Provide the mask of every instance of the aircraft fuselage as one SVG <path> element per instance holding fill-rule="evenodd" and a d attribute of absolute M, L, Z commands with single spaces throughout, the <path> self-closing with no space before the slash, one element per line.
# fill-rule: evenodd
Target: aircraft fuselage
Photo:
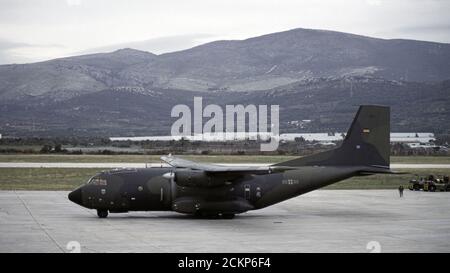
<path fill-rule="evenodd" d="M 162 156 L 161 159 L 171 166 L 167 168 L 123 169 L 106 171 L 91 178 L 88 183 L 69 194 L 69 200 L 88 208 L 96 209 L 100 218 L 107 217 L 108 212 L 147 211 L 154 210 L 171 210 L 182 213 L 201 215 L 220 215 L 225 218 L 232 218 L 235 214 L 266 207 L 302 194 L 354 176 L 381 173 L 387 174 L 392 173 L 390 169 L 390 108 L 382 106 L 366 105 L 360 107 L 341 145 L 337 148 L 311 155 L 297 158 L 265 167 L 239 166 L 225 166 L 195 162 L 171 156 Z"/>
<path fill-rule="evenodd" d="M 358 168 L 354 167 L 302 167 L 281 173 L 270 173 L 263 175 L 247 175 L 216 186 L 179 186 L 176 175 L 171 176 L 172 173 L 176 174 L 177 170 L 173 168 L 156 168 L 132 169 L 105 171 L 95 176 L 86 184 L 73 191 L 69 196 L 70 200 L 84 207 L 101 211 L 117 212 L 140 211 L 176 211 L 181 213 L 210 215 L 219 214 L 233 214 L 242 213 L 251 210 L 263 208 L 352 176 L 357 173 Z"/>

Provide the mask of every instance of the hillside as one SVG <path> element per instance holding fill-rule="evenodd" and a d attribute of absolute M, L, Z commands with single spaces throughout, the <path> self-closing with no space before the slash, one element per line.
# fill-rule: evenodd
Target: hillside
<path fill-rule="evenodd" d="M 64 135 L 127 135 L 168 134 L 173 121 L 170 117 L 171 107 L 180 103 L 191 105 L 193 96 L 203 96 L 206 101 L 221 104 L 279 104 L 281 111 L 281 128 L 285 131 L 297 132 L 303 130 L 318 132 L 346 129 L 358 104 L 380 104 L 392 106 L 392 130 L 445 132 L 449 130 L 450 58 L 450 44 L 405 40 L 385 40 L 344 33 L 319 30 L 295 29 L 243 40 L 210 42 L 187 50 L 159 55 L 132 49 L 123 49 L 112 52 L 70 57 L 29 64 L 0 65 L 0 132 L 4 135 L 37 135 L 41 136 Z M 305 128 L 292 127 L 289 121 L 311 119 L 312 123 Z"/>

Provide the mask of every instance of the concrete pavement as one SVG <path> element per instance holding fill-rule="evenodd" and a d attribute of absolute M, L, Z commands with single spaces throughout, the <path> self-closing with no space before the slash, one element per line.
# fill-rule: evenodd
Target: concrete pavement
<path fill-rule="evenodd" d="M 71 241 L 76 241 L 81 245 L 81 252 L 368 252 L 371 245 L 380 246 L 381 252 L 450 252 L 450 193 L 440 192 L 431 193 L 405 191 L 405 197 L 401 199 L 395 190 L 318 190 L 265 209 L 238 215 L 234 220 L 217 220 L 197 219 L 184 215 L 171 212 L 135 212 L 123 214 L 112 214 L 106 219 L 98 219 L 94 211 L 86 209 L 72 203 L 67 198 L 67 192 L 39 191 L 0 191 L 0 252 L 68 252 L 67 244 Z"/>

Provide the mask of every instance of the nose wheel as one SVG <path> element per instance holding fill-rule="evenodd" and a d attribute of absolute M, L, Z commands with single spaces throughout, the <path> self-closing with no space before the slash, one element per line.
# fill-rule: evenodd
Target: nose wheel
<path fill-rule="evenodd" d="M 225 219 L 233 219 L 235 216 L 235 214 L 229 213 L 224 213 L 226 214 L 222 214 L 222 218 Z"/>
<path fill-rule="evenodd" d="M 97 214 L 99 218 L 106 218 L 108 215 L 108 211 L 106 210 L 97 210 Z"/>

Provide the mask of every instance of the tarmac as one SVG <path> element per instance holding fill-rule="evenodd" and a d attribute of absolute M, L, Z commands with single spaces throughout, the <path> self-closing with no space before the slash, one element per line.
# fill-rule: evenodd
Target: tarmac
<path fill-rule="evenodd" d="M 263 252 L 450 252 L 450 193 L 442 192 L 416 192 L 405 190 L 404 198 L 399 198 L 397 190 L 318 190 L 261 210 L 238 215 L 232 220 L 197 219 L 189 216 L 172 212 L 134 212 L 123 214 L 112 214 L 106 219 L 98 219 L 95 211 L 86 209 L 70 202 L 67 198 L 68 192 L 46 191 L 0 191 L 0 252 L 69 252 L 75 250 L 86 252 Z"/>
<path fill-rule="evenodd" d="M 170 165 L 163 163 L 129 163 L 125 162 L 113 163 L 91 163 L 57 162 L 0 162 L 0 168 L 103 168 L 107 169 L 116 168 L 139 168 L 162 167 L 167 167 Z M 390 164 L 390 168 L 395 169 L 446 169 L 450 168 L 450 164 L 404 164 L 401 163 L 397 164 Z M 233 164 L 211 163 L 224 166 L 237 166 L 241 167 L 245 166 L 260 167 L 266 167 L 271 165 L 269 164 L 261 164 L 245 163 Z"/>

